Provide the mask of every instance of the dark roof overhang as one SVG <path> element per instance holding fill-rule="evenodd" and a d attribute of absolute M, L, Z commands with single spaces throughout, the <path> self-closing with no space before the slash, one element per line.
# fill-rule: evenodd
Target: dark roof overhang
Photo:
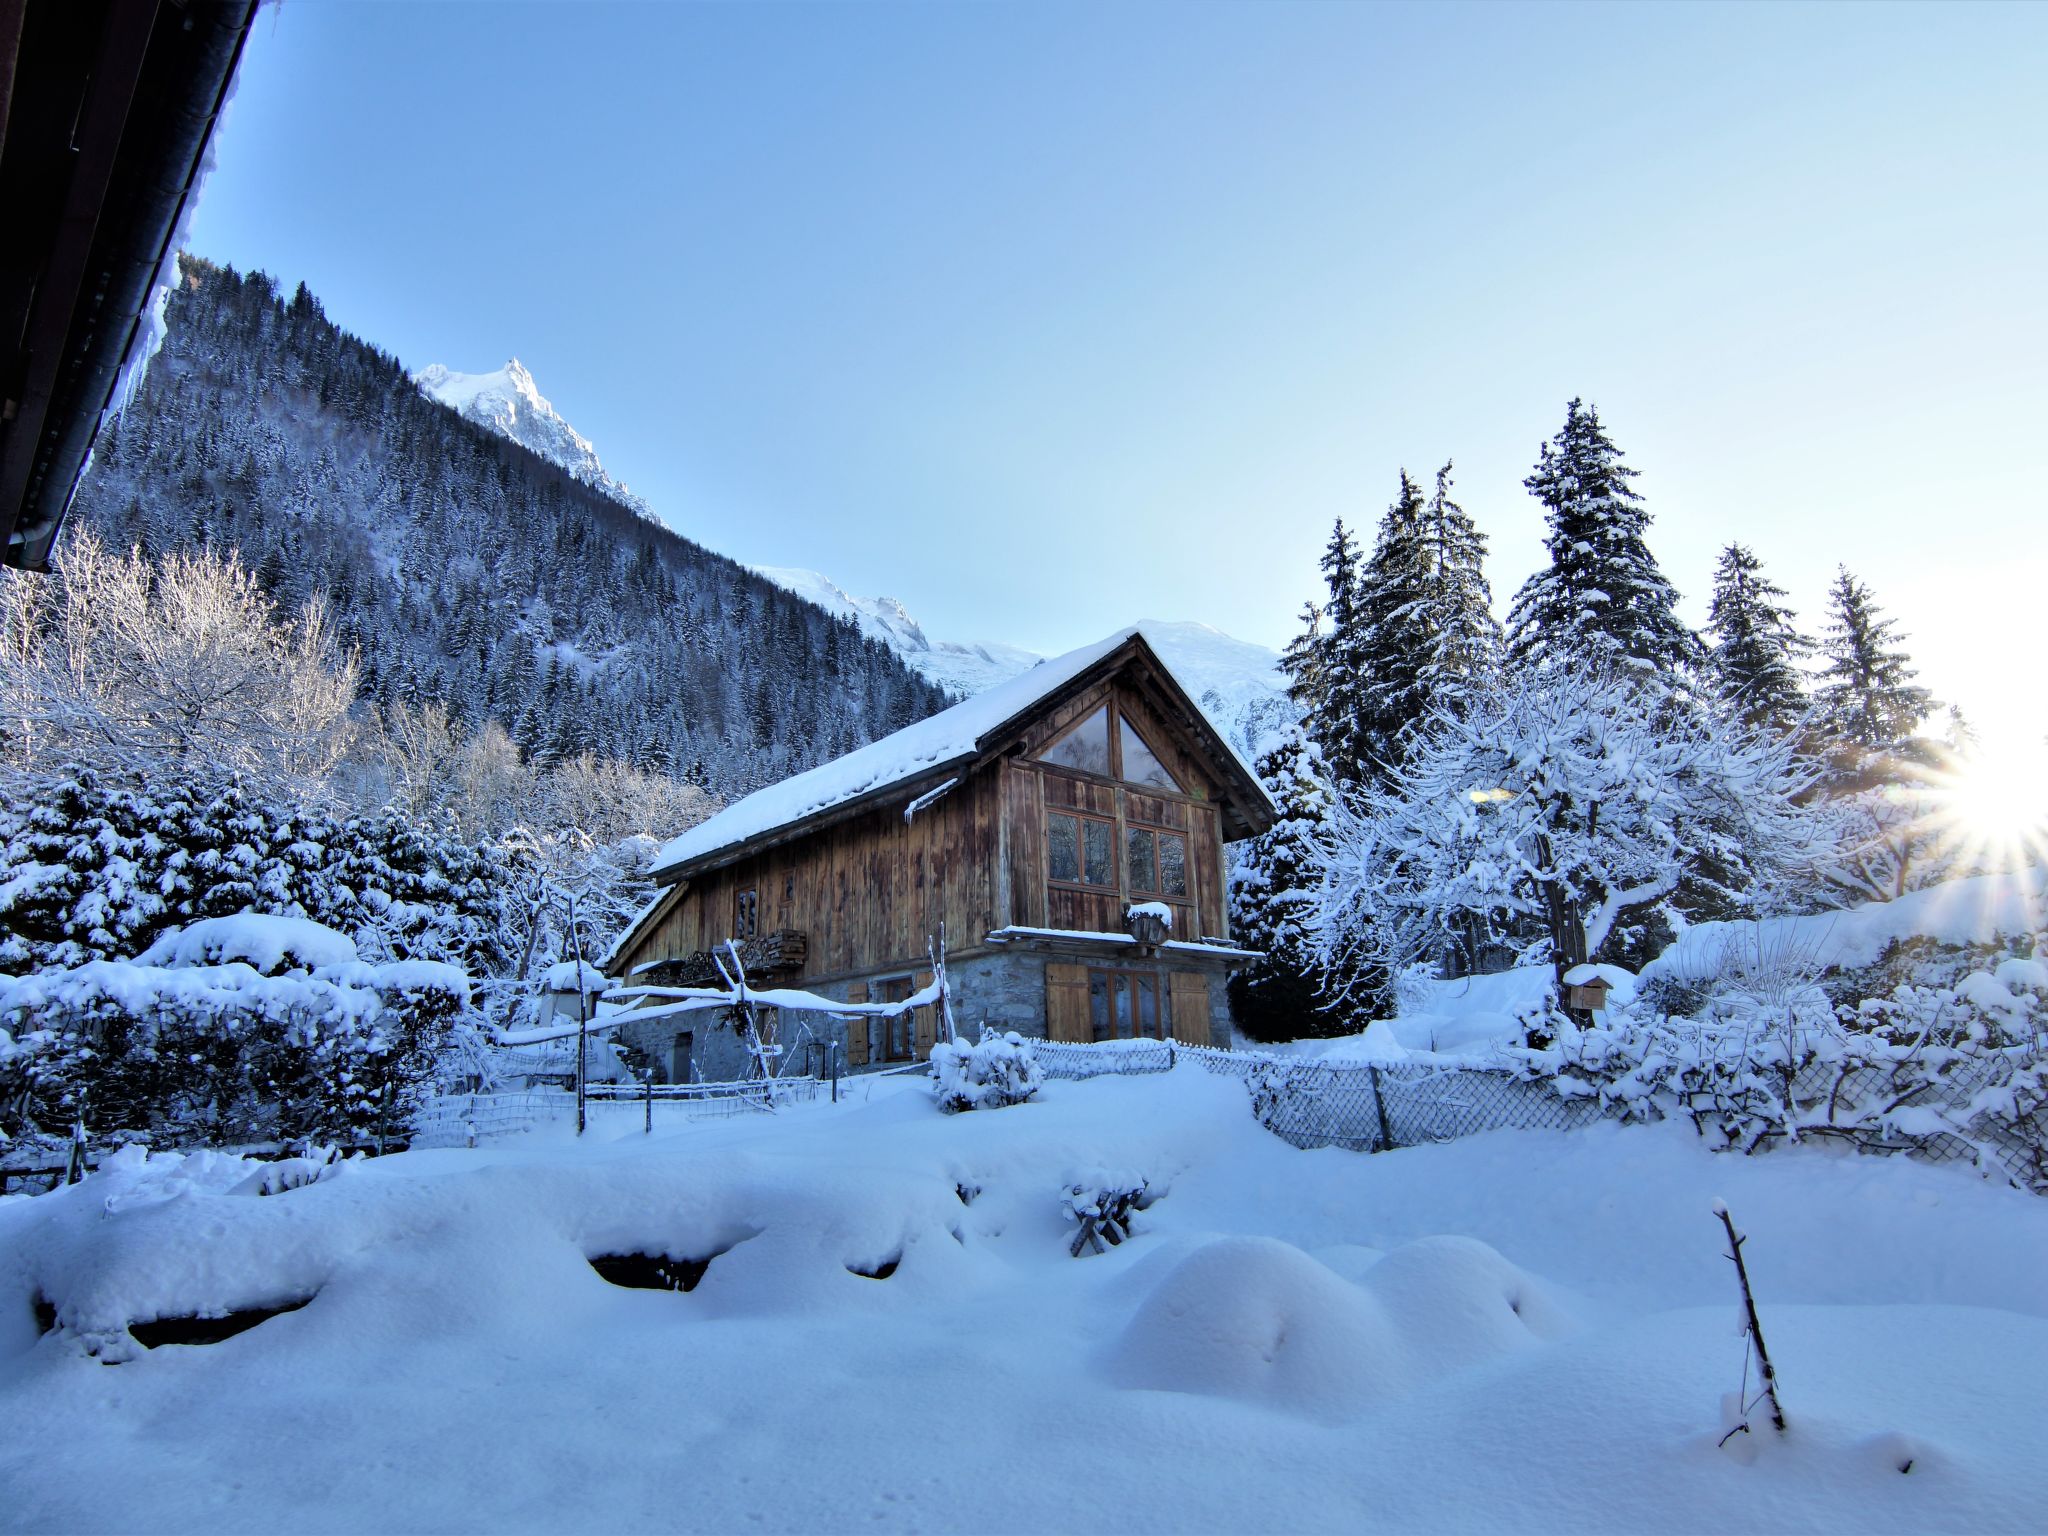
<path fill-rule="evenodd" d="M 0 261 L 0 562 L 25 570 L 47 570 L 49 556 L 192 191 L 255 13 L 255 0 L 0 0 L 0 214 L 6 226 Z"/>

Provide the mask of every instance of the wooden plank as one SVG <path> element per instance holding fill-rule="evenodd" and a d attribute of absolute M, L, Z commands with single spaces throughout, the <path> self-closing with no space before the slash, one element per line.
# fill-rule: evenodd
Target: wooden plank
<path fill-rule="evenodd" d="M 1169 976 L 1172 1036 L 1177 1042 L 1208 1047 L 1212 1042 L 1208 979 L 1202 972 L 1172 971 Z"/>
<path fill-rule="evenodd" d="M 936 1042 L 936 1007 L 925 1005 L 913 1010 L 915 1033 L 915 1060 L 928 1061 Z M 935 974 L 929 970 L 920 970 L 913 974 L 913 991 L 921 991 L 932 983 Z"/>
<path fill-rule="evenodd" d="M 869 1060 L 868 1020 L 863 1018 L 847 1021 L 847 1059 L 848 1066 L 865 1066 Z M 869 987 L 865 981 L 848 984 L 845 1001 L 865 1004 L 869 999 Z"/>
<path fill-rule="evenodd" d="M 1089 1014 L 1088 969 L 1085 965 L 1049 962 L 1046 967 L 1046 1014 L 1048 1039 L 1073 1043 L 1088 1043 L 1094 1038 Z"/>

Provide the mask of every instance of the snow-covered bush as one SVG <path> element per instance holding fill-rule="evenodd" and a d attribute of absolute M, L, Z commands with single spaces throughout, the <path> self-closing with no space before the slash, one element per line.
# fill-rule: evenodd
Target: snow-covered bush
<path fill-rule="evenodd" d="M 984 1033 L 977 1042 L 939 1041 L 932 1049 L 932 1090 L 939 1107 L 948 1113 L 1005 1106 L 1028 1101 L 1037 1094 L 1045 1079 L 1029 1042 L 1016 1032 Z"/>
<path fill-rule="evenodd" d="M 471 989 L 456 967 L 428 961 L 361 962 L 347 937 L 309 922 L 250 914 L 205 922 L 165 935 L 137 962 L 102 961 L 15 978 L 0 977 L 0 1132 L 10 1136 L 58 1130 L 82 1115 L 98 1139 L 120 1131 L 165 1145 L 323 1139 L 361 1143 L 404 1126 L 433 1080 L 437 1062 L 469 1024 Z"/>
<path fill-rule="evenodd" d="M 1567 1097 L 1597 1096 L 1606 1111 L 1624 1119 L 1687 1118 L 1714 1147 L 1752 1152 L 1775 1143 L 1833 1139 L 1880 1150 L 1919 1149 L 1971 1160 L 1983 1171 L 2048 1194 L 2048 974 L 2032 960 L 2012 959 L 1993 972 L 1975 971 L 1949 987 L 1902 983 L 1888 995 L 1832 1008 L 1817 987 L 1786 974 L 1776 997 L 1723 991 L 1697 1017 L 1673 1017 L 1640 1005 L 1610 1005 L 1596 1026 L 1582 1029 L 1563 1019 L 1555 1047 L 1505 1052 L 1515 1071 Z"/>
<path fill-rule="evenodd" d="M 1070 1255 L 1080 1257 L 1087 1248 L 1099 1254 L 1105 1251 L 1105 1244 L 1116 1246 L 1131 1235 L 1134 1213 L 1147 1209 L 1157 1198 L 1149 1181 L 1132 1173 L 1114 1174 L 1099 1171 L 1072 1181 L 1063 1194 L 1062 1207 L 1068 1217 L 1077 1223 L 1077 1231 L 1070 1244 Z"/>

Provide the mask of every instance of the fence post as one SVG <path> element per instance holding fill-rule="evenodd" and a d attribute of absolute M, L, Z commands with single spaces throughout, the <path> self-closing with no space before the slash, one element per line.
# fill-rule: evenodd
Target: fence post
<path fill-rule="evenodd" d="M 1381 1089 L 1379 1068 L 1376 1064 L 1368 1063 L 1369 1080 L 1372 1089 L 1379 1130 L 1380 1142 L 1378 1150 L 1390 1150 L 1393 1145 L 1387 1114 Z"/>
<path fill-rule="evenodd" d="M 645 1081 L 644 1090 L 645 1116 L 645 1134 L 651 1134 L 653 1093 L 652 1071 L 650 1067 Z"/>

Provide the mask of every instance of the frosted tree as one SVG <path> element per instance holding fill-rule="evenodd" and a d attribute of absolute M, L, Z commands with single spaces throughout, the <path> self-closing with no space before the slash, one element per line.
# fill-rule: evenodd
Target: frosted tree
<path fill-rule="evenodd" d="M 1575 964 L 1625 955 L 1647 925 L 1705 896 L 1723 911 L 1764 912 L 1827 851 L 1830 824 L 1800 802 L 1813 777 L 1790 743 L 1708 709 L 1671 709 L 1659 683 L 1630 669 L 1560 662 L 1544 669 L 1522 669 L 1460 713 L 1438 710 L 1404 765 L 1384 789 L 1333 805 L 1320 852 L 1321 882 L 1313 921 L 1319 957 L 1340 971 L 1379 967 L 1396 974 L 1411 964 L 1502 945 L 1553 963 L 1560 977 Z"/>
<path fill-rule="evenodd" d="M 1808 703 L 1798 662 L 1812 650 L 1812 643 L 1798 632 L 1792 611 L 1784 603 L 1785 591 L 1765 577 L 1755 553 L 1739 542 L 1726 545 L 1716 570 L 1709 619 L 1708 673 L 1717 691 L 1748 725 L 1788 728 L 1804 715 Z"/>
<path fill-rule="evenodd" d="M 258 786 L 305 789 L 323 781 L 348 745 L 355 662 L 337 651 L 317 599 L 292 618 L 279 613 L 233 554 L 206 550 L 151 561 L 138 552 L 115 554 L 84 529 L 74 531 L 62 551 L 55 586 L 8 600 L 9 638 L 0 651 L 0 697 L 5 700 L 13 768 L 30 773 L 70 772 L 80 766 L 133 783 L 167 772 L 211 783 L 233 777 Z M 22 627 L 18 611 L 32 605 L 42 613 L 32 632 Z"/>
<path fill-rule="evenodd" d="M 1312 604 L 1308 612 L 1318 618 L 1314 628 L 1288 652 L 1298 668 L 1290 691 L 1302 709 L 1306 728 L 1319 747 L 1332 775 L 1341 782 L 1355 782 L 1365 771 L 1367 748 L 1364 729 L 1369 710 L 1362 667 L 1361 576 L 1357 546 L 1340 518 L 1319 562 L 1329 597 L 1319 610 Z"/>
<path fill-rule="evenodd" d="M 1638 472 L 1622 463 L 1622 454 L 1605 432 L 1595 409 L 1574 398 L 1561 431 L 1542 445 L 1539 461 L 1524 483 L 1546 510 L 1550 565 L 1529 578 L 1515 598 L 1508 625 L 1511 656 L 1519 663 L 1589 660 L 1661 678 L 1668 688 L 1697 658 L 1698 642 L 1675 614 L 1676 593 L 1649 552 L 1645 536 L 1651 518 L 1631 483 Z"/>
<path fill-rule="evenodd" d="M 1931 693 L 1911 682 L 1915 675 L 1897 622 L 1886 617 L 1867 587 L 1842 566 L 1830 591 L 1828 623 L 1820 649 L 1825 662 L 1816 692 L 1822 730 L 1844 750 L 1844 769 L 1851 778 L 1867 777 L 1885 759 L 1895 756 L 1912 738 L 1921 720 L 1936 706 Z"/>

